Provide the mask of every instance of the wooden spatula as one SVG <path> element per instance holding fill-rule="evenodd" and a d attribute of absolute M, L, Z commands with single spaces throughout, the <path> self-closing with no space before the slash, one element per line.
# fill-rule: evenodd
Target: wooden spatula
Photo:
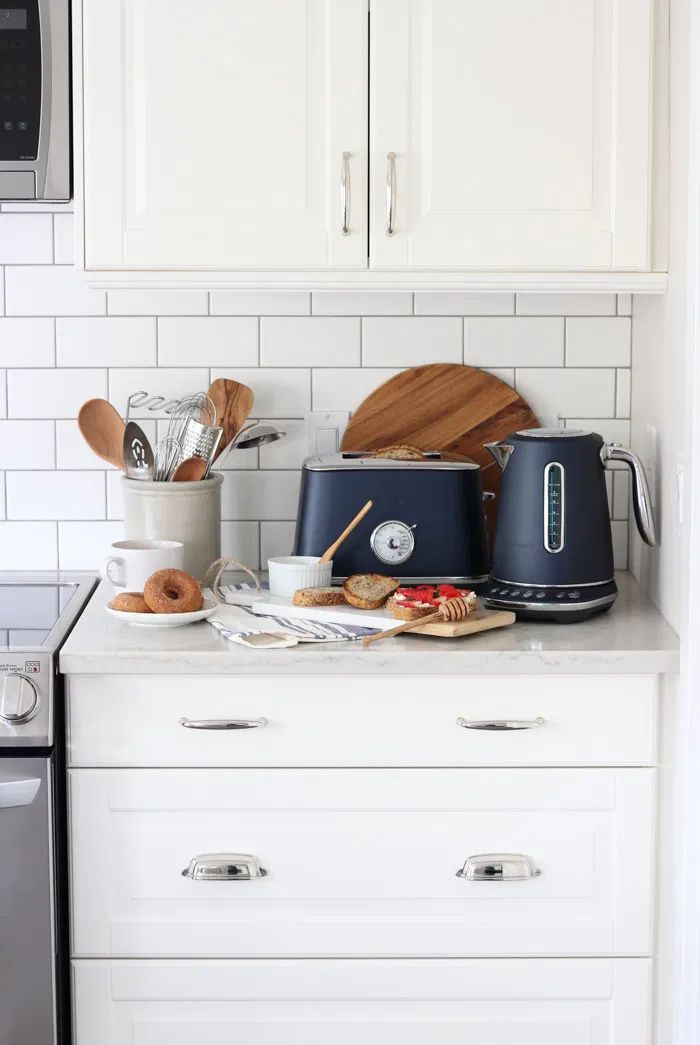
<path fill-rule="evenodd" d="M 400 625 L 371 636 L 367 636 L 362 639 L 362 645 L 366 647 L 377 641 L 394 636 L 435 621 L 457 622 L 465 619 L 476 606 L 463 598 L 453 598 L 445 601 L 436 612 L 404 623 Z"/>
<path fill-rule="evenodd" d="M 252 409 L 254 398 L 252 390 L 248 387 L 238 382 L 220 378 L 211 383 L 207 394 L 214 404 L 216 409 L 216 426 L 223 428 L 223 434 L 216 454 L 214 459 L 218 458 L 226 447 L 235 437 L 243 426 Z"/>
<path fill-rule="evenodd" d="M 124 459 L 123 450 L 125 423 L 115 408 L 105 399 L 91 399 L 84 403 L 78 414 L 78 427 L 85 440 L 95 454 L 120 470 L 124 470 Z"/>
<path fill-rule="evenodd" d="M 185 481 L 199 481 L 203 479 L 207 471 L 207 461 L 201 458 L 191 457 L 181 462 L 176 469 L 171 480 L 178 482 Z"/>

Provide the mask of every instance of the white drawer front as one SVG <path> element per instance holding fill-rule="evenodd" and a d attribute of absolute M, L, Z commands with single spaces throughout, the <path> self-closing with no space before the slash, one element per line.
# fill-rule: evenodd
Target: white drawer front
<path fill-rule="evenodd" d="M 472 1042 L 507 1045 L 650 1045 L 650 961 L 644 959 L 535 961 L 502 960 L 404 961 L 175 961 L 73 962 L 75 1045 L 184 1045 L 240 1041 L 250 1045 L 441 1045 L 464 1045 Z"/>
<path fill-rule="evenodd" d="M 69 764 L 76 766 L 315 766 L 648 765 L 655 761 L 656 729 L 656 679 L 652 676 L 588 676 L 451 676 L 427 677 L 252 677 L 248 678 L 144 677 L 71 678 L 69 688 Z M 220 722 L 252 722 L 251 729 L 213 729 Z M 493 721 L 502 727 L 519 724 L 530 728 L 473 728 Z M 210 728 L 187 728 L 182 718 Z"/>
<path fill-rule="evenodd" d="M 650 954 L 653 770 L 308 770 L 71 770 L 70 775 L 73 954 L 156 957 L 336 956 L 643 955 Z M 469 856 L 494 853 L 526 854 L 543 873 L 526 881 L 469 881 L 455 875 Z M 268 874 L 255 880 L 199 881 L 181 876 L 195 854 L 252 854 Z"/>

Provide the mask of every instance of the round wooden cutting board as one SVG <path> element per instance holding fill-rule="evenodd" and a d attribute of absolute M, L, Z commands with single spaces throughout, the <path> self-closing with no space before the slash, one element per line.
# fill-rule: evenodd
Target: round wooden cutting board
<path fill-rule="evenodd" d="M 367 451 L 394 444 L 411 444 L 425 451 L 433 450 L 450 451 L 470 457 L 482 466 L 483 489 L 498 494 L 500 485 L 500 470 L 483 444 L 499 440 L 516 431 L 539 426 L 538 419 L 525 400 L 503 381 L 481 369 L 457 364 L 432 364 L 403 371 L 386 382 L 368 396 L 353 415 L 343 438 L 342 450 Z M 487 521 L 491 540 L 495 525 L 497 500 L 486 504 Z"/>

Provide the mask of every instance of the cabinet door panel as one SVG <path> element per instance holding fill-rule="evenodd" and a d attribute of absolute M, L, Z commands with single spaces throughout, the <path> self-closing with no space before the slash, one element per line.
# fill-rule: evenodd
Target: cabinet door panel
<path fill-rule="evenodd" d="M 245 1042 L 254 1045 L 404 1045 L 462 1045 L 473 1042 L 510 1045 L 649 1045 L 651 1032 L 651 961 L 643 959 L 610 960 L 380 961 L 75 961 L 73 967 L 75 1045 L 189 1045 L 193 1042 Z"/>
<path fill-rule="evenodd" d="M 652 0 L 580 0 L 562 5 L 558 0 L 492 0 L 379 0 L 373 9 L 372 62 L 372 265 L 379 268 L 645 268 L 649 262 L 650 82 Z M 386 156 L 396 152 L 396 233 L 386 235 Z"/>
<path fill-rule="evenodd" d="M 73 950 L 74 956 L 268 957 L 313 956 L 510 956 L 647 955 L 650 947 L 654 770 L 591 770 L 99 770 L 70 770 Z M 195 881 L 181 874 L 196 854 L 245 853 L 254 855 L 268 874 L 255 880 Z M 469 857 L 491 853 L 528 854 L 542 874 L 520 880 L 467 881 L 456 874 Z"/>
<path fill-rule="evenodd" d="M 86 267 L 221 268 L 365 267 L 366 263 L 366 92 L 367 16 L 363 0 L 205 0 L 122 0 L 106 6 L 98 0 L 84 0 L 84 96 Z M 350 153 L 350 235 L 341 234 L 341 168 L 343 151 Z"/>

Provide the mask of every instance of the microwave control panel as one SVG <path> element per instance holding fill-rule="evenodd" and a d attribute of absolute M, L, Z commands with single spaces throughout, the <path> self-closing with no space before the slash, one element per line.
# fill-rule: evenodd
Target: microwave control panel
<path fill-rule="evenodd" d="M 39 141 L 42 85 L 41 38 L 38 0 L 25 0 L 21 5 L 0 8 L 0 161 L 33 161 L 37 159 Z"/>

